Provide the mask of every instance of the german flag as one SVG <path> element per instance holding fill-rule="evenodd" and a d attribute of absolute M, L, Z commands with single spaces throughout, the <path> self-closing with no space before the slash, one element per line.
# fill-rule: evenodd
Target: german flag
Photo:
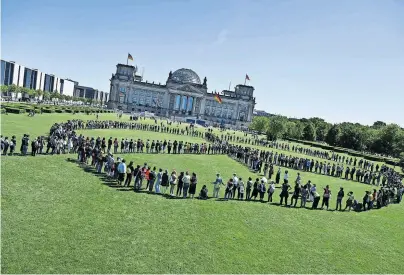
<path fill-rule="evenodd" d="M 133 62 L 133 58 L 131 54 L 129 52 L 128 55 L 127 59 L 129 60 L 132 60 Z"/>
<path fill-rule="evenodd" d="M 220 104 L 222 103 L 222 99 L 220 97 L 218 93 L 215 93 L 214 97 L 216 101 Z"/>

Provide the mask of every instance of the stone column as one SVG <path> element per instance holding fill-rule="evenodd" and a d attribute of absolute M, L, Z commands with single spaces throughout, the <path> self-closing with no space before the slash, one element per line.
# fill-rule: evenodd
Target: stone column
<path fill-rule="evenodd" d="M 206 101 L 205 97 L 200 98 L 201 101 L 199 111 L 199 115 L 202 116 L 205 114 L 205 105 Z"/>
<path fill-rule="evenodd" d="M 251 122 L 251 113 L 252 115 L 251 104 L 248 108 L 248 112 L 247 121 L 250 122 Z"/>

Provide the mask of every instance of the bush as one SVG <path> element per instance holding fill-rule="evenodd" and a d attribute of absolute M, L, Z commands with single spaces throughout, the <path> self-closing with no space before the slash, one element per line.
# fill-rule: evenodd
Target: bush
<path fill-rule="evenodd" d="M 13 108 L 7 107 L 6 109 L 7 113 L 11 113 L 18 114 L 25 113 L 25 110 L 17 108 Z"/>
<path fill-rule="evenodd" d="M 66 109 L 65 112 L 68 113 L 72 113 L 74 111 L 71 109 Z"/>
<path fill-rule="evenodd" d="M 55 109 L 55 112 L 58 113 L 62 113 L 65 111 L 62 109 Z"/>
<path fill-rule="evenodd" d="M 338 147 L 334 147 L 329 145 L 316 143 L 316 142 L 305 141 L 301 140 L 291 139 L 288 138 L 287 140 L 298 143 L 327 150 L 333 151 L 337 153 L 344 153 L 352 156 L 357 157 L 363 158 L 371 161 L 384 162 L 385 162 L 389 164 L 393 163 L 394 166 L 395 161 L 391 159 L 374 155 L 370 155 L 355 151 L 355 150 L 344 148 Z"/>
<path fill-rule="evenodd" d="M 45 108 L 43 109 L 43 113 L 54 113 L 55 111 L 55 109 L 51 109 Z"/>

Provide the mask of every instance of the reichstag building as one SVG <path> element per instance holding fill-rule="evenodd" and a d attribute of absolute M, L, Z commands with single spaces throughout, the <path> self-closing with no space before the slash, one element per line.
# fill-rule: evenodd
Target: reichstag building
<path fill-rule="evenodd" d="M 159 116 L 175 119 L 184 120 L 188 118 L 194 119 L 203 120 L 209 123 L 215 123 L 238 127 L 243 126 L 247 126 L 251 122 L 256 99 L 253 97 L 254 87 L 245 85 L 237 85 L 233 91 L 225 90 L 219 94 L 222 103 L 218 102 L 213 92 L 208 92 L 207 80 L 206 76 L 202 82 L 200 78 L 193 70 L 183 68 L 169 73 L 167 80 L 165 84 L 144 81 L 140 75 L 137 75 L 137 67 L 129 65 L 118 64 L 117 68 L 110 81 L 110 95 L 108 104 L 108 108 L 117 109 L 127 112 L 142 112 L 147 111 Z"/>

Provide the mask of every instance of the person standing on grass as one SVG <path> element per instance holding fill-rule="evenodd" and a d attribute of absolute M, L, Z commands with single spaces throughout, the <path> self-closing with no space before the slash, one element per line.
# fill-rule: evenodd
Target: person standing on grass
<path fill-rule="evenodd" d="M 175 187 L 177 183 L 177 175 L 175 170 L 173 170 L 170 177 L 170 196 L 175 196 L 174 191 L 175 193 Z"/>
<path fill-rule="evenodd" d="M 161 193 L 160 188 L 162 180 L 162 177 L 163 173 L 161 168 L 160 167 L 158 174 L 157 172 L 155 187 L 155 192 L 156 194 L 160 194 Z"/>
<path fill-rule="evenodd" d="M 125 187 L 129 187 L 133 177 L 133 172 L 134 168 L 133 165 L 133 161 L 130 161 L 129 165 L 127 166 L 126 173 L 126 179 L 124 185 Z"/>
<path fill-rule="evenodd" d="M 187 170 L 183 178 L 183 198 L 186 199 L 188 195 L 189 185 L 190 187 L 190 182 L 191 178 L 188 171 Z"/>
<path fill-rule="evenodd" d="M 250 197 L 254 198 L 255 201 L 256 199 L 256 198 L 258 195 L 259 191 L 258 187 L 259 183 L 259 179 L 257 177 L 256 180 L 253 185 L 253 186 L 252 196 Z"/>
<path fill-rule="evenodd" d="M 312 209 L 317 209 L 320 199 L 320 193 L 319 195 L 317 191 L 316 190 L 313 194 L 313 198 L 314 198 L 313 200 Z"/>
<path fill-rule="evenodd" d="M 238 198 L 239 200 L 243 200 L 244 198 L 244 193 L 245 189 L 244 182 L 243 183 L 242 178 L 239 178 L 239 185 Z"/>
<path fill-rule="evenodd" d="M 166 194 L 169 184 L 169 179 L 168 170 L 165 170 L 163 174 L 162 175 L 161 188 L 161 192 L 164 196 Z"/>
<path fill-rule="evenodd" d="M 301 203 L 300 207 L 303 208 L 306 206 L 307 199 L 308 189 L 307 185 L 304 185 L 301 189 Z"/>
<path fill-rule="evenodd" d="M 353 205 L 354 200 L 354 196 L 352 191 L 351 190 L 348 194 L 348 198 L 346 202 L 346 206 L 344 210 L 345 211 L 348 207 L 348 211 L 350 211 Z"/>
<path fill-rule="evenodd" d="M 272 162 L 269 166 L 268 180 L 269 179 L 271 179 L 273 174 L 274 174 L 274 168 Z"/>
<path fill-rule="evenodd" d="M 196 191 L 197 179 L 197 177 L 195 173 L 192 173 L 192 178 L 191 176 L 190 183 L 189 194 L 190 194 L 192 199 L 193 199 Z"/>
<path fill-rule="evenodd" d="M 136 165 L 138 166 L 134 169 L 133 175 L 134 179 L 134 191 L 138 191 L 140 189 L 140 185 L 141 171 L 140 165 Z"/>
<path fill-rule="evenodd" d="M 180 175 L 178 177 L 178 181 L 176 195 L 178 197 L 180 197 L 182 193 L 183 187 L 183 182 L 184 172 L 180 172 Z"/>
<path fill-rule="evenodd" d="M 286 182 L 285 182 L 282 184 L 280 198 L 281 198 L 280 201 L 280 205 L 282 205 L 283 201 L 284 199 L 285 201 L 285 206 L 287 206 L 287 203 L 289 195 L 289 190 L 291 189 L 290 185 Z"/>
<path fill-rule="evenodd" d="M 329 189 L 329 185 L 327 185 L 325 189 L 324 187 L 324 190 L 322 204 L 321 209 L 323 209 L 325 204 L 326 208 L 327 206 L 327 211 L 329 207 L 329 200 L 331 196 L 331 190 Z"/>
<path fill-rule="evenodd" d="M 232 191 L 231 193 L 231 197 L 233 200 L 236 194 L 236 190 L 238 189 L 238 182 L 239 180 L 235 172 L 233 175 L 233 189 L 230 191 Z"/>
<path fill-rule="evenodd" d="M 230 198 L 231 198 L 231 192 L 233 188 L 233 178 L 230 178 L 228 182 L 227 183 L 225 193 L 224 199 L 227 200 Z"/>
<path fill-rule="evenodd" d="M 150 171 L 149 176 L 149 190 L 148 188 L 149 193 L 152 193 L 154 185 L 155 185 L 156 177 L 157 177 L 156 170 L 156 166 L 155 168 L 154 166 L 152 171 Z"/>
<path fill-rule="evenodd" d="M 366 190 L 365 195 L 363 198 L 363 209 L 364 211 L 369 210 L 370 210 L 369 207 L 370 197 L 370 193 L 371 192 L 367 191 Z"/>
<path fill-rule="evenodd" d="M 221 185 L 225 185 L 223 183 L 223 181 L 219 173 L 217 173 L 216 176 L 216 178 L 214 182 L 213 181 L 214 186 L 213 191 L 213 196 L 214 198 L 218 198 L 219 196 L 220 189 Z"/>
<path fill-rule="evenodd" d="M 252 180 L 252 179 L 253 178 L 249 177 L 247 182 L 246 193 L 246 200 L 251 200 L 251 190 L 253 185 Z"/>
<path fill-rule="evenodd" d="M 9 149 L 10 143 L 8 139 L 8 137 L 5 137 L 4 141 L 4 145 L 2 153 L 4 154 L 2 155 L 7 155 L 8 149 Z"/>
<path fill-rule="evenodd" d="M 275 182 L 276 180 L 276 184 L 279 184 L 280 182 L 281 172 L 281 168 L 279 167 L 277 172 Z"/>
<path fill-rule="evenodd" d="M 314 200 L 314 193 L 317 192 L 316 184 L 313 184 L 310 188 L 309 190 L 308 188 L 309 192 L 310 196 L 309 195 L 309 200 L 313 202 Z M 311 184 L 310 180 L 308 184 Z"/>
<path fill-rule="evenodd" d="M 337 195 L 336 211 L 338 211 L 338 207 L 341 212 L 342 208 L 342 201 L 344 196 L 344 192 L 343 187 L 340 187 L 340 189 Z"/>
<path fill-rule="evenodd" d="M 266 190 L 265 184 L 264 180 L 261 180 L 260 185 L 259 183 L 258 189 L 260 197 L 260 201 L 263 202 L 264 197 Z"/>
<path fill-rule="evenodd" d="M 288 172 L 286 169 L 284 176 L 284 183 L 288 184 L 288 180 L 289 176 Z"/>
<path fill-rule="evenodd" d="M 301 187 L 299 183 L 300 181 L 301 180 L 297 179 L 295 184 L 294 191 L 293 195 L 292 196 L 290 206 L 292 206 L 292 203 L 294 207 L 296 207 L 299 196 L 301 189 Z M 293 203 L 294 200 L 294 205 Z"/>
<path fill-rule="evenodd" d="M 272 197 L 274 193 L 275 189 L 275 185 L 274 181 L 271 181 L 268 188 L 268 202 L 272 202 Z"/>
<path fill-rule="evenodd" d="M 118 172 L 118 183 L 120 186 L 124 182 L 126 173 L 127 172 L 126 169 L 126 164 L 124 158 L 121 163 L 120 162 L 117 168 Z"/>

